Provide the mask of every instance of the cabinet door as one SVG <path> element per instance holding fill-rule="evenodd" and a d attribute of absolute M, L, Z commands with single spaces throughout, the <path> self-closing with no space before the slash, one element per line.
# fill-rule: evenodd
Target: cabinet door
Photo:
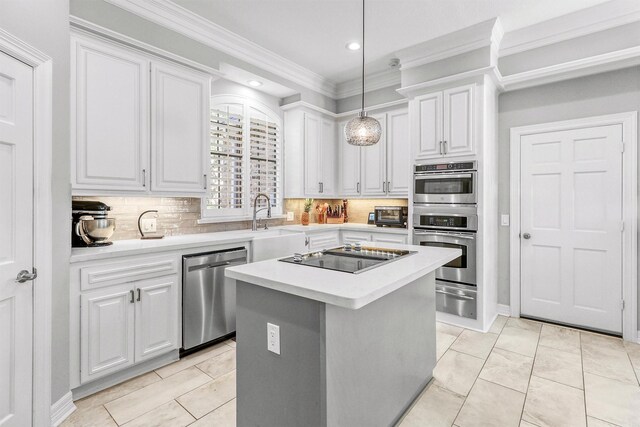
<path fill-rule="evenodd" d="M 408 113 L 406 109 L 395 111 L 387 113 L 387 192 L 390 196 L 407 197 L 409 192 L 410 179 L 412 168 L 410 156 L 409 126 Z"/>
<path fill-rule="evenodd" d="M 305 195 L 314 197 L 320 195 L 321 169 L 321 157 L 322 153 L 321 142 L 321 117 L 305 113 L 304 120 L 304 189 Z"/>
<path fill-rule="evenodd" d="M 81 382 L 85 383 L 127 367 L 134 363 L 134 306 L 131 284 L 126 284 L 83 294 L 81 296 Z"/>
<path fill-rule="evenodd" d="M 105 43 L 75 37 L 72 44 L 71 108 L 72 189 L 92 190 L 146 191 L 148 176 L 149 118 L 149 61 L 128 50 Z"/>
<path fill-rule="evenodd" d="M 382 134 L 378 143 L 372 146 L 366 146 L 361 148 L 361 156 L 362 196 L 382 196 L 386 195 L 386 137 L 385 114 L 371 115 L 378 120 L 382 127 Z"/>
<path fill-rule="evenodd" d="M 372 233 L 372 241 L 375 243 L 388 243 L 407 244 L 408 239 L 408 235 L 376 233 Z"/>
<path fill-rule="evenodd" d="M 339 124 L 338 129 L 338 139 L 339 143 L 338 152 L 341 153 L 340 160 L 340 196 L 355 196 L 360 195 L 360 176 L 361 148 L 347 143 L 344 133 L 345 122 Z"/>
<path fill-rule="evenodd" d="M 336 193 L 337 186 L 336 171 L 337 158 L 336 151 L 336 126 L 335 121 L 323 119 L 322 126 L 320 148 L 322 161 L 320 166 L 321 184 L 320 190 L 322 198 L 333 197 Z"/>
<path fill-rule="evenodd" d="M 152 125 L 151 144 L 153 172 L 151 185 L 153 191 L 161 191 L 187 193 L 205 193 L 208 173 L 206 168 L 208 157 L 207 151 L 210 122 L 209 118 L 210 80 L 206 75 L 178 66 L 164 63 L 153 63 L 152 68 L 152 104 L 151 121 Z"/>
<path fill-rule="evenodd" d="M 416 109 L 418 127 L 417 132 L 417 137 L 416 158 L 434 158 L 441 157 L 442 153 L 441 147 L 442 135 L 442 92 L 439 92 L 415 98 L 414 105 Z"/>
<path fill-rule="evenodd" d="M 444 130 L 443 134 L 444 148 L 445 155 L 457 155 L 472 154 L 474 150 L 473 141 L 473 84 L 444 91 Z"/>
<path fill-rule="evenodd" d="M 135 355 L 136 363 L 158 355 L 178 348 L 177 338 L 178 312 L 177 292 L 178 282 L 177 274 L 148 280 L 136 282 L 135 327 L 136 334 Z"/>
<path fill-rule="evenodd" d="M 315 251 L 325 249 L 338 247 L 340 245 L 339 240 L 339 231 L 331 231 L 333 232 L 316 233 L 308 235 L 309 241 L 309 251 Z"/>

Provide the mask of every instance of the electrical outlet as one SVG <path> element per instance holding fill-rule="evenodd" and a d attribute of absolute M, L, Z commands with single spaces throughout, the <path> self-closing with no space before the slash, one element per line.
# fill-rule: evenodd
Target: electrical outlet
<path fill-rule="evenodd" d="M 501 217 L 501 226 L 509 226 L 510 224 L 510 218 L 509 214 L 502 214 Z"/>
<path fill-rule="evenodd" d="M 280 355 L 280 339 L 279 326 L 269 323 L 267 323 L 268 346 L 268 350 L 276 354 Z"/>
<path fill-rule="evenodd" d="M 146 233 L 151 233 L 156 232 L 157 228 L 156 227 L 156 218 L 143 218 L 141 221 L 141 227 L 143 232 Z"/>
<path fill-rule="evenodd" d="M 286 220 L 289 221 L 293 221 L 294 219 L 294 212 L 287 212 L 287 215 Z"/>

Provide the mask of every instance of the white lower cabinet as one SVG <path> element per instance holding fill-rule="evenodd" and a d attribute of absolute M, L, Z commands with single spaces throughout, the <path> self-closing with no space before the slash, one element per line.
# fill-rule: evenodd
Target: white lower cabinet
<path fill-rule="evenodd" d="M 341 243 L 344 244 L 350 243 L 349 244 L 366 241 L 366 242 L 371 241 L 371 233 L 353 231 L 343 230 L 341 232 Z"/>
<path fill-rule="evenodd" d="M 179 279 L 175 273 L 171 275 L 106 287 L 81 294 L 80 342 L 81 382 L 85 383 L 107 375 L 161 354 L 178 348 L 178 310 L 177 295 Z"/>
<path fill-rule="evenodd" d="M 135 358 L 136 363 L 179 347 L 177 329 L 179 323 L 177 302 L 178 280 L 177 275 L 173 275 L 139 282 L 136 284 L 135 325 Z"/>
<path fill-rule="evenodd" d="M 338 230 L 334 231 L 315 233 L 308 233 L 307 236 L 309 239 L 309 245 L 308 247 L 309 251 L 316 251 L 336 247 L 340 245 L 339 235 L 339 231 Z"/>
<path fill-rule="evenodd" d="M 130 283 L 101 289 L 96 291 L 81 294 L 81 381 L 84 383 L 122 369 L 134 364 L 134 330 L 135 308 L 132 302 L 133 296 L 133 290 Z"/>
<path fill-rule="evenodd" d="M 381 233 L 372 233 L 372 241 L 375 243 L 386 243 L 407 244 L 408 242 L 408 235 L 401 234 Z"/>

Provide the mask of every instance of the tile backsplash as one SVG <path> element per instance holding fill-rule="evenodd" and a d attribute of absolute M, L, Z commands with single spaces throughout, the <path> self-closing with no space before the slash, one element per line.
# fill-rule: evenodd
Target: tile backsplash
<path fill-rule="evenodd" d="M 142 212 L 152 209 L 158 210 L 157 227 L 158 232 L 168 236 L 245 229 L 251 229 L 251 221 L 240 221 L 204 224 L 197 224 L 200 217 L 200 198 L 152 197 L 73 197 L 73 200 L 98 200 L 112 207 L 109 216 L 116 219 L 116 228 L 112 240 L 136 239 L 140 237 L 137 226 L 138 217 Z M 376 205 L 407 206 L 407 199 L 348 199 L 348 205 L 349 223 L 367 223 L 368 214 Z M 286 221 L 282 217 L 268 220 L 270 226 L 299 224 L 304 205 L 304 199 L 285 199 L 284 212 L 294 212 L 294 221 Z M 320 199 L 314 200 L 310 219 L 312 223 L 317 222 L 315 211 L 316 204 L 328 203 L 332 205 L 341 204 L 342 199 Z"/>

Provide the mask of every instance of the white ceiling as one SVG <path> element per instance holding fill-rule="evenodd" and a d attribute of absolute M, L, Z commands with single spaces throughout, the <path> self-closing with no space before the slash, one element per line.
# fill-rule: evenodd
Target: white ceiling
<path fill-rule="evenodd" d="M 345 49 L 345 45 L 348 41 L 361 39 L 361 0 L 172 0 L 177 4 L 239 35 L 336 83 L 358 78 L 360 71 L 361 52 L 352 52 Z M 505 33 L 602 3 L 607 0 L 367 0 L 366 42 L 367 72 L 384 71 L 394 52 L 402 49 L 495 17 L 500 17 Z"/>

